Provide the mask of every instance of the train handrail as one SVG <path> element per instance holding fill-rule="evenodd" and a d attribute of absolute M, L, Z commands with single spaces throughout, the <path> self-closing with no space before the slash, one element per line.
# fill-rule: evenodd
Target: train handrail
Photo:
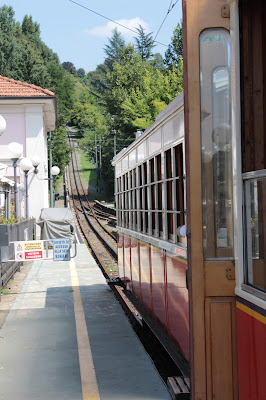
<path fill-rule="evenodd" d="M 261 178 L 265 178 L 266 176 L 266 169 L 261 169 L 263 170 L 259 170 L 243 173 L 242 175 L 242 179 L 245 180 L 257 179 Z"/>

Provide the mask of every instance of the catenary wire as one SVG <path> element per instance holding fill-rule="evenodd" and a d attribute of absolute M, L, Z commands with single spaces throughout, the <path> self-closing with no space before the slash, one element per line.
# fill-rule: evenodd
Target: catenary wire
<path fill-rule="evenodd" d="M 103 15 L 81 4 L 73 0 L 67 0 L 70 2 L 77 5 L 78 6 L 87 10 L 101 17 L 118 25 L 134 33 L 139 34 L 137 31 L 127 27 L 124 25 Z M 163 46 L 167 47 L 167 45 L 158 41 L 154 40 L 152 41 Z M 157 32 L 157 34 L 156 37 L 158 34 Z"/>
<path fill-rule="evenodd" d="M 162 22 L 154 38 L 153 42 L 156 42 L 156 40 L 155 40 L 159 33 L 167 17 L 172 10 L 174 6 L 175 6 L 178 1 L 179 0 L 176 0 L 174 4 L 172 4 L 172 1 L 174 0 L 171 0 L 167 13 Z"/>

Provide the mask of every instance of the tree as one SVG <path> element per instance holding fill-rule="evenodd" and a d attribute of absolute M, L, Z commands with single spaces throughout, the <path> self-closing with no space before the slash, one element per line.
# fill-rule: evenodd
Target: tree
<path fill-rule="evenodd" d="M 172 70 L 168 70 L 167 74 L 161 73 L 159 69 L 154 69 L 150 62 L 143 62 L 139 54 L 137 54 L 132 45 L 126 45 L 123 51 L 121 59 L 121 63 L 116 62 L 113 66 L 113 70 L 107 74 L 107 89 L 104 95 L 105 102 L 109 113 L 116 116 L 114 129 L 116 129 L 122 137 L 133 136 L 137 129 L 146 129 L 155 119 L 158 113 L 178 95 L 182 91 L 183 75 L 183 63 L 180 59 L 178 68 L 174 66 Z"/>
<path fill-rule="evenodd" d="M 174 64 L 177 68 L 180 58 L 183 59 L 183 36 L 182 21 L 180 24 L 179 22 L 173 33 L 173 37 L 171 38 L 171 42 L 167 49 L 165 53 L 165 59 L 164 61 L 166 65 L 169 69 L 173 68 Z"/>
<path fill-rule="evenodd" d="M 68 143 L 65 128 L 61 126 L 54 131 L 53 132 L 52 150 L 53 164 L 53 165 L 57 165 L 60 169 L 60 175 L 62 175 L 64 171 L 65 166 L 68 164 L 71 152 L 71 149 Z"/>
<path fill-rule="evenodd" d="M 61 64 L 64 69 L 69 72 L 71 71 L 69 70 L 73 67 L 75 68 L 73 63 L 68 61 L 66 62 L 64 62 Z"/>
<path fill-rule="evenodd" d="M 32 37 L 35 36 L 39 38 L 40 34 L 40 26 L 37 22 L 33 22 L 32 17 L 32 16 L 25 15 L 23 19 L 22 26 L 21 24 L 22 33 L 26 36 Z"/>
<path fill-rule="evenodd" d="M 153 47 L 155 47 L 152 35 L 151 33 L 147 34 L 145 33 L 144 29 L 140 24 L 138 28 L 136 28 L 136 29 L 138 33 L 138 37 L 135 37 L 137 51 L 143 61 L 145 61 L 149 60 L 152 56 L 152 51 Z"/>
<path fill-rule="evenodd" d="M 83 78 L 85 77 L 85 70 L 83 68 L 79 68 L 77 71 L 78 77 L 82 79 Z"/>
<path fill-rule="evenodd" d="M 125 46 L 125 41 L 120 32 L 119 32 L 116 27 L 113 31 L 112 37 L 109 40 L 108 38 L 109 44 L 105 46 L 104 51 L 108 57 L 104 60 L 106 65 L 109 70 L 112 70 L 114 62 L 120 62 L 121 60 L 121 55 Z"/>

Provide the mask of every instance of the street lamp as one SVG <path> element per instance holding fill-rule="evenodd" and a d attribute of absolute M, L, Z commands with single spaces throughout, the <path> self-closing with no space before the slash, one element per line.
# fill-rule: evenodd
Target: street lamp
<path fill-rule="evenodd" d="M 25 175 L 26 194 L 26 219 L 30 218 L 29 217 L 29 211 L 28 194 L 28 174 L 29 170 L 33 167 L 33 165 L 32 161 L 28 158 L 22 158 L 22 159 L 19 164 L 21 169 L 24 171 Z"/>
<path fill-rule="evenodd" d="M 1 137 L 4 132 L 5 132 L 6 128 L 6 122 L 3 116 L 1 114 L 0 117 L 0 135 Z"/>
<path fill-rule="evenodd" d="M 37 174 L 38 172 L 38 167 L 41 161 L 40 157 L 37 155 L 33 156 L 31 159 L 32 165 L 34 168 L 34 174 Z"/>
<path fill-rule="evenodd" d="M 17 177 L 16 173 L 17 161 L 21 156 L 23 152 L 23 146 L 20 144 L 16 142 L 12 142 L 8 145 L 8 149 L 11 155 L 11 158 L 13 162 L 14 172 L 14 183 L 15 203 L 15 217 L 17 220 L 18 216 L 18 201 L 17 197 L 18 193 L 17 186 Z"/>
<path fill-rule="evenodd" d="M 53 178 L 53 202 L 52 206 L 55 207 L 55 198 L 56 184 L 56 180 L 57 176 L 60 172 L 60 171 L 59 167 L 55 166 L 54 165 L 51 169 L 51 174 Z"/>

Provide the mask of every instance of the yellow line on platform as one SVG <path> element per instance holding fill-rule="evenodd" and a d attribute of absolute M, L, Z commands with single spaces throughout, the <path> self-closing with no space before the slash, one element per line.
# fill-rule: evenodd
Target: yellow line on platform
<path fill-rule="evenodd" d="M 74 260 L 70 259 L 70 265 L 71 279 L 73 291 L 74 310 L 75 316 L 79 359 L 81 380 L 82 390 L 83 396 L 83 400 L 100 400 L 100 398 L 92 355 L 85 317 L 84 312 L 77 273 Z"/>

